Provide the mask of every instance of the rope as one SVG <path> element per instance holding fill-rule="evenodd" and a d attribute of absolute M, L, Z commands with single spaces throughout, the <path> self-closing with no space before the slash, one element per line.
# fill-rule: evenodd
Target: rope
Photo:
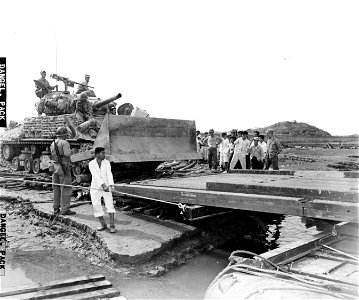
<path fill-rule="evenodd" d="M 181 203 L 176 203 L 170 202 L 163 200 L 146 197 L 128 193 L 120 192 L 115 190 L 111 191 L 111 192 L 126 196 L 142 199 L 147 200 L 154 201 L 167 204 L 174 205 L 184 211 L 186 209 L 186 205 L 182 205 Z M 58 183 L 49 182 L 41 181 L 37 181 L 21 179 L 11 178 L 11 180 L 16 181 L 35 183 L 49 184 L 57 186 L 68 187 L 85 190 L 91 190 L 104 191 L 101 189 L 89 187 L 78 186 L 62 184 Z M 1 177 L 0 175 L 0 179 L 7 178 L 5 177 Z"/>
<path fill-rule="evenodd" d="M 333 251 L 343 255 L 351 258 L 357 261 L 359 260 L 359 258 L 355 256 L 348 254 L 344 252 L 328 246 L 323 244 L 321 246 Z"/>
<path fill-rule="evenodd" d="M 324 293 L 328 293 L 328 289 L 331 294 L 337 295 L 342 298 L 346 298 L 342 294 L 331 291 L 337 288 L 327 281 L 323 280 L 308 279 L 308 277 L 303 276 L 294 274 L 288 271 L 276 264 L 260 255 L 257 254 L 250 251 L 240 250 L 232 252 L 229 258 L 230 261 L 227 267 L 216 276 L 207 289 L 205 294 L 207 294 L 211 287 L 221 278 L 228 277 L 225 275 L 231 275 L 226 273 L 230 271 L 235 271 L 261 277 L 267 278 L 271 278 L 279 276 L 279 279 L 287 281 L 289 279 L 294 279 L 299 284 L 306 286 L 310 286 L 310 290 Z M 236 254 L 248 254 L 257 257 L 271 265 L 276 270 L 264 269 L 249 265 L 238 262 L 236 258 Z M 251 294 L 247 297 L 254 295 L 259 291 L 256 291 Z"/>

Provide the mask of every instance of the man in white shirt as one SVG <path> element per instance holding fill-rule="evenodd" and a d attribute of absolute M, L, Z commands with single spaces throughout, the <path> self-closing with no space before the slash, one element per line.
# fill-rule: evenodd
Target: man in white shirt
<path fill-rule="evenodd" d="M 247 131 L 243 131 L 242 136 L 242 141 L 240 150 L 239 159 L 243 169 L 248 169 L 250 168 L 249 149 L 251 143 L 249 139 L 248 138 L 248 133 Z"/>
<path fill-rule="evenodd" d="M 230 169 L 234 169 L 236 165 L 239 161 L 239 156 L 242 143 L 242 131 L 239 131 L 238 133 L 238 137 L 234 142 L 234 152 L 230 165 Z M 239 167 L 242 168 L 242 167 L 243 166 Z"/>
<path fill-rule="evenodd" d="M 92 177 L 90 193 L 94 212 L 94 216 L 99 218 L 101 226 L 97 228 L 98 232 L 106 229 L 107 225 L 103 217 L 104 214 L 101 203 L 101 198 L 103 197 L 105 204 L 106 209 L 109 214 L 110 218 L 110 233 L 115 233 L 116 231 L 114 223 L 114 215 L 115 211 L 113 203 L 113 199 L 111 191 L 111 188 L 113 188 L 114 182 L 110 163 L 105 157 L 105 149 L 101 147 L 97 147 L 95 150 L 95 159 L 89 162 L 89 167 Z"/>
<path fill-rule="evenodd" d="M 220 165 L 224 171 L 224 173 L 227 173 L 228 171 L 229 165 L 229 161 L 230 143 L 229 139 L 230 133 L 231 132 L 225 133 L 226 132 L 222 133 L 222 137 L 223 139 L 221 144 L 220 145 Z"/>
<path fill-rule="evenodd" d="M 265 165 L 265 159 L 267 151 L 267 145 L 265 141 L 264 140 L 264 135 L 259 135 L 259 140 L 258 144 L 262 147 L 263 151 L 263 155 L 262 162 L 263 160 L 263 165 Z"/>

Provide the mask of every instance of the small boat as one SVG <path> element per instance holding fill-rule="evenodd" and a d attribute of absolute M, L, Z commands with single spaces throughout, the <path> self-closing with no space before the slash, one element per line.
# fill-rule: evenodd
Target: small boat
<path fill-rule="evenodd" d="M 358 224 L 342 222 L 304 242 L 297 242 L 272 250 L 260 255 L 247 251 L 239 250 L 232 253 L 229 258 L 229 264 L 212 282 L 204 295 L 204 299 L 358 299 Z"/>

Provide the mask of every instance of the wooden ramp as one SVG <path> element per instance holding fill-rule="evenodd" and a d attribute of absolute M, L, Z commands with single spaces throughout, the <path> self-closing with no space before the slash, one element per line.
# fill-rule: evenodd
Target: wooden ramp
<path fill-rule="evenodd" d="M 46 284 L 38 284 L 18 286 L 11 288 L 1 288 L 0 297 L 2 299 L 69 299 L 101 299 L 115 297 L 121 293 L 112 287 L 111 289 L 112 284 L 102 275 L 92 275 L 90 276 L 86 276 L 63 280 L 54 281 Z"/>
<path fill-rule="evenodd" d="M 193 177 L 152 180 L 121 185 L 115 185 L 115 190 L 124 193 L 182 204 L 244 210 L 271 213 L 284 214 L 329 220 L 358 223 L 358 180 L 354 178 L 345 178 L 342 172 L 330 172 L 300 171 L 293 175 L 253 174 L 224 174 Z"/>

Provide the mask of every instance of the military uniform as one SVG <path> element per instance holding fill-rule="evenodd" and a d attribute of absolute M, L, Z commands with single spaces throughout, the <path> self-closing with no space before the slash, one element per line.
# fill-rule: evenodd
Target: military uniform
<path fill-rule="evenodd" d="M 80 93 L 85 92 L 89 91 L 89 88 L 87 87 L 88 83 L 86 80 L 82 82 L 80 82 L 82 83 L 78 85 L 76 92 L 76 94 L 82 94 Z"/>
<path fill-rule="evenodd" d="M 77 118 L 80 122 L 84 122 L 88 120 L 93 118 L 92 116 L 93 112 L 91 103 L 86 99 L 82 98 L 81 98 L 77 100 L 76 105 L 75 114 Z"/>
<path fill-rule="evenodd" d="M 40 98 L 41 98 L 50 92 L 55 87 L 51 87 L 49 83 L 45 78 L 41 77 L 41 78 L 37 80 L 45 87 L 43 88 L 42 88 L 37 85 L 36 86 L 37 90 L 36 88 L 35 94 Z"/>
<path fill-rule="evenodd" d="M 60 173 L 56 174 L 60 167 L 59 160 L 55 148 L 54 142 L 50 145 L 51 154 L 51 158 L 55 161 L 54 166 L 54 173 L 52 176 L 52 182 L 58 184 L 71 185 L 71 163 L 70 159 L 71 153 L 70 144 L 66 140 L 60 139 L 56 139 L 55 141 L 58 147 L 59 153 L 61 157 L 64 175 Z M 54 202 L 53 206 L 55 212 L 61 208 L 61 212 L 65 212 L 69 211 L 70 204 L 71 198 L 72 188 L 63 186 L 53 185 L 54 197 Z"/>

